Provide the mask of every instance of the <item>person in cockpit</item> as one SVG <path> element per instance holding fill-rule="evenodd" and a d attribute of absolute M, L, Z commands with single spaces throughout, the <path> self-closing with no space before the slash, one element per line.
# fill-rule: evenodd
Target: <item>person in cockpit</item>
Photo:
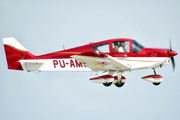
<path fill-rule="evenodd" d="M 122 43 L 121 41 L 121 46 L 119 47 L 118 52 L 124 52 L 122 53 L 127 52 L 126 47 L 126 45 L 124 41 Z"/>

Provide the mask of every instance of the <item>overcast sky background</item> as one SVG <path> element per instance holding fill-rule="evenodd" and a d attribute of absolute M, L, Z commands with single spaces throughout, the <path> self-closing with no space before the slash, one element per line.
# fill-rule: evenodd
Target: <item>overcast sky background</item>
<path fill-rule="evenodd" d="M 175 57 L 176 65 L 176 73 L 173 77 L 172 64 L 161 68 L 156 69 L 157 73 L 163 75 L 164 81 L 158 87 L 140 78 L 153 73 L 152 69 L 140 70 L 124 73 L 127 81 L 122 88 L 118 88 L 113 85 L 107 88 L 102 85 L 89 82 L 89 78 L 95 77 L 95 74 L 91 75 L 91 72 L 42 72 L 37 75 L 32 73 L 8 70 L 3 45 L 1 41 L 0 50 L 0 104 L 0 120 L 118 120 L 116 119 L 129 120 L 135 119 L 142 120 L 175 120 L 180 119 L 180 68 L 180 59 L 179 55 Z M 63 49 L 64 44 L 66 49 L 81 45 L 76 39 L 85 44 L 113 38 L 133 38 L 146 47 L 152 47 L 169 48 L 169 40 L 171 36 L 173 49 L 180 54 L 180 1 L 178 0 L 127 0 L 88 0 L 90 1 L 80 0 L 0 0 L 0 39 L 7 37 L 13 37 L 18 40 L 21 44 L 33 54 L 38 55 L 58 51 Z"/>

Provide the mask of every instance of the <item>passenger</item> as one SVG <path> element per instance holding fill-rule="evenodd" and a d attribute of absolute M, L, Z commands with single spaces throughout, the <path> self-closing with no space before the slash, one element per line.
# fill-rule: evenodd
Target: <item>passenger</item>
<path fill-rule="evenodd" d="M 121 42 L 121 45 L 118 50 L 120 52 L 124 52 L 122 53 L 127 52 L 126 47 L 125 49 L 126 45 L 125 42 Z"/>

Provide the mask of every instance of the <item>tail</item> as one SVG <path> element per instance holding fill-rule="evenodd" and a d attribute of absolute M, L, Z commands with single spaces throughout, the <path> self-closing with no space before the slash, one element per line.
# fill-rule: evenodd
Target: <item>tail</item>
<path fill-rule="evenodd" d="M 24 47 L 16 40 L 12 37 L 8 38 L 3 38 L 3 42 L 6 56 L 7 61 L 8 69 L 19 70 L 23 70 L 23 69 L 19 61 L 20 60 L 25 59 L 23 58 L 27 59 L 31 59 L 34 58 L 34 55 L 29 52 L 28 51 L 25 47 Z"/>

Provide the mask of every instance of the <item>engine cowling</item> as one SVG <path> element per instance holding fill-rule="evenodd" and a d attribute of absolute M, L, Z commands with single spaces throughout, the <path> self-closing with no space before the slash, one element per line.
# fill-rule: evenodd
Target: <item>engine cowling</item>
<path fill-rule="evenodd" d="M 145 76 L 140 79 L 142 79 L 149 82 L 156 83 L 161 83 L 163 81 L 163 77 L 160 75 L 147 75 L 149 76 Z"/>

